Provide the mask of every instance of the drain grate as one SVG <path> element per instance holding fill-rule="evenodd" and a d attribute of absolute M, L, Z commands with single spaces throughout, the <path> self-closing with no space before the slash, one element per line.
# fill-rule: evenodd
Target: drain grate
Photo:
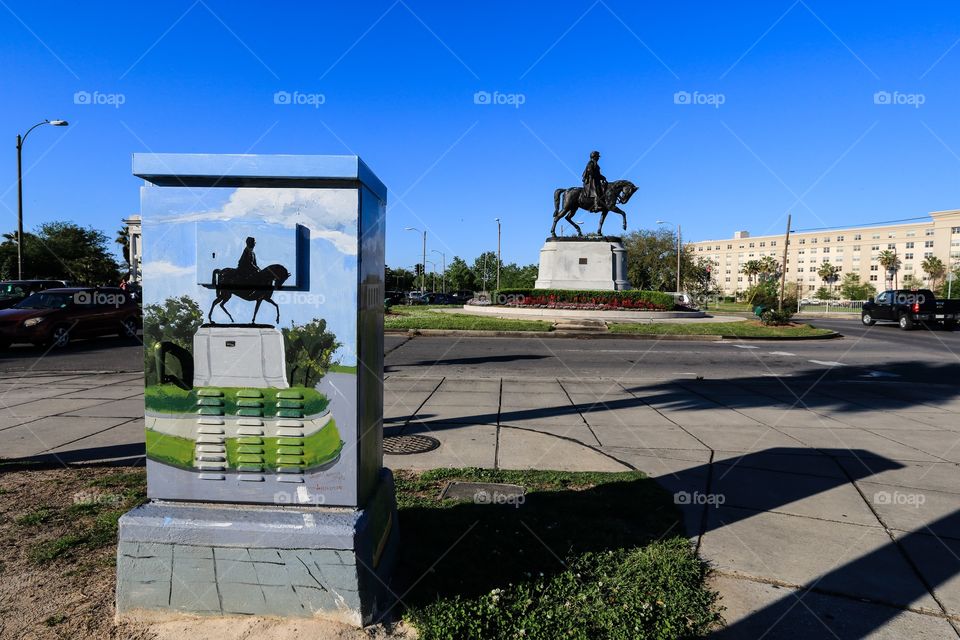
<path fill-rule="evenodd" d="M 398 455 L 418 454 L 428 452 L 438 448 L 440 445 L 440 441 L 433 437 L 422 435 L 401 435 L 399 436 L 386 436 L 383 440 L 383 447 L 384 453 Z"/>

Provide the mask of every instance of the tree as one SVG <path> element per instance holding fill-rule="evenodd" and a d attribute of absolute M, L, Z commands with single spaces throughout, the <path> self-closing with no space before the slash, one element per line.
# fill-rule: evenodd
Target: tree
<path fill-rule="evenodd" d="M 913 274 L 906 274 L 902 281 L 901 286 L 906 289 L 918 289 L 923 287 L 923 284 L 922 280 Z"/>
<path fill-rule="evenodd" d="M 498 260 L 495 252 L 491 251 L 487 251 L 480 254 L 474 261 L 472 268 L 475 283 L 483 290 L 487 290 L 491 287 L 496 287 L 496 280 Z"/>
<path fill-rule="evenodd" d="M 676 288 L 677 250 L 674 230 L 661 228 L 654 230 L 642 230 L 631 232 L 623 237 L 623 244 L 627 252 L 627 275 L 632 286 L 637 289 L 672 291 Z M 689 273 L 694 263 L 693 247 L 683 247 L 680 255 L 681 269 L 681 283 L 685 281 L 685 274 Z"/>
<path fill-rule="evenodd" d="M 823 262 L 818 269 L 817 274 L 825 284 L 830 284 L 831 298 L 832 296 L 833 284 L 838 280 L 840 271 L 841 268 L 828 262 Z"/>
<path fill-rule="evenodd" d="M 831 300 L 835 299 L 833 292 L 825 286 L 820 286 L 814 294 L 814 298 L 821 300 Z"/>
<path fill-rule="evenodd" d="M 401 268 L 391 269 L 388 265 L 385 269 L 385 286 L 387 290 L 406 291 L 411 290 L 415 288 L 415 274 L 407 269 Z"/>
<path fill-rule="evenodd" d="M 761 280 L 770 280 L 768 279 L 778 280 L 781 274 L 779 261 L 768 255 L 756 261 L 757 274 Z"/>
<path fill-rule="evenodd" d="M 685 290 L 691 293 L 701 306 L 712 297 L 719 294 L 720 291 L 713 279 L 713 270 L 717 267 L 716 263 L 709 259 L 697 256 L 692 265 L 684 275 L 683 285 Z"/>
<path fill-rule="evenodd" d="M 930 282 L 930 288 L 935 289 L 947 273 L 946 267 L 943 262 L 939 257 L 931 255 L 925 258 L 921 264 L 921 268 L 927 276 Z"/>
<path fill-rule="evenodd" d="M 290 384 L 311 388 L 329 369 L 333 353 L 341 346 L 334 334 L 326 330 L 326 319 L 315 319 L 303 325 L 292 323 L 291 327 L 283 329 L 288 380 Z"/>
<path fill-rule="evenodd" d="M 960 297 L 960 264 L 954 264 L 941 284 L 936 297 L 943 298 L 955 298 Z M 952 274 L 952 282 L 950 282 L 949 274 Z"/>
<path fill-rule="evenodd" d="M 895 251 L 888 249 L 880 252 L 876 257 L 878 264 L 885 270 L 885 282 L 893 282 L 901 265 L 901 261 Z M 887 276 L 892 273 L 893 278 Z"/>
<path fill-rule="evenodd" d="M 748 285 L 753 285 L 755 278 L 761 273 L 761 263 L 757 260 L 749 260 L 741 266 L 740 272 L 748 277 Z"/>
<path fill-rule="evenodd" d="M 41 224 L 35 229 L 36 233 L 24 233 L 23 252 L 24 278 L 71 280 L 77 284 L 90 285 L 117 284 L 120 278 L 119 267 L 108 249 L 108 237 L 102 232 L 92 228 L 83 228 L 71 222 L 60 221 Z M 6 265 L 9 259 L 14 266 L 17 262 L 17 252 L 16 233 L 3 234 L 4 241 L 0 245 L 0 265 Z"/>
<path fill-rule="evenodd" d="M 501 267 L 501 288 L 533 288 L 538 275 L 538 265 L 531 264 L 521 267 L 514 263 L 506 264 Z"/>
<path fill-rule="evenodd" d="M 458 256 L 454 256 L 451 262 L 447 265 L 446 280 L 448 287 L 448 291 L 473 291 L 477 285 L 473 272 L 464 260 Z"/>
<path fill-rule="evenodd" d="M 122 227 L 116 231 L 115 243 L 121 245 L 121 253 L 126 264 L 130 266 L 129 241 L 129 227 Z"/>
<path fill-rule="evenodd" d="M 192 352 L 193 338 L 197 330 L 203 322 L 203 313 L 197 302 L 188 296 L 183 296 L 176 298 L 167 298 L 162 305 L 153 304 L 145 306 L 143 318 L 144 365 L 146 384 L 160 384 L 159 374 L 156 364 L 156 352 L 162 342 L 170 342 L 182 349 Z M 184 371 L 180 370 L 178 377 L 183 378 Z M 167 365 L 172 364 L 174 359 L 169 359 Z"/>
<path fill-rule="evenodd" d="M 842 298 L 849 300 L 863 300 L 876 295 L 876 289 L 872 284 L 861 282 L 860 276 L 855 273 L 846 273 L 839 287 Z"/>

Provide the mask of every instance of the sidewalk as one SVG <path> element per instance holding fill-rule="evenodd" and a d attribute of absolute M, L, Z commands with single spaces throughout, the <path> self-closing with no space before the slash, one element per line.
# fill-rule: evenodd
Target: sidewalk
<path fill-rule="evenodd" d="M 931 387 L 906 389 L 890 382 L 832 382 L 798 399 L 776 379 L 754 378 L 748 382 L 680 380 L 472 379 L 387 375 L 385 382 L 385 436 L 424 434 L 437 438 L 442 446 L 425 454 L 385 456 L 385 464 L 392 468 L 479 467 L 617 471 L 637 468 L 658 479 L 674 496 L 685 516 L 689 535 L 716 570 L 714 586 L 722 593 L 728 625 L 719 638 L 758 638 L 774 627 L 771 638 L 934 638 L 956 637 L 950 621 L 960 621 L 960 491 L 958 483 L 960 399 Z M 140 373 L 0 376 L 0 447 L 5 461 L 31 459 L 51 464 L 135 460 L 144 453 Z"/>

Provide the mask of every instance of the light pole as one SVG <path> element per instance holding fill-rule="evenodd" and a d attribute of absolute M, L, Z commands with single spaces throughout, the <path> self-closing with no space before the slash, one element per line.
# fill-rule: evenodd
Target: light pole
<path fill-rule="evenodd" d="M 445 260 L 445 253 L 441 251 L 437 250 L 432 250 L 432 252 L 439 253 L 442 258 L 442 293 L 445 293 L 445 277 L 446 273 Z"/>
<path fill-rule="evenodd" d="M 432 292 L 435 293 L 436 277 L 436 263 L 432 261 L 425 261 L 424 266 L 424 274 L 425 272 L 425 268 L 427 264 L 431 265 L 433 273 L 432 284 Z"/>
<path fill-rule="evenodd" d="M 45 120 L 30 127 L 23 135 L 17 134 L 17 175 L 18 197 L 18 228 L 17 237 L 18 259 L 18 279 L 23 279 L 23 207 L 22 203 L 23 199 L 22 194 L 22 146 L 27 136 L 34 129 L 42 125 L 48 124 L 52 126 L 68 126 L 67 120 L 49 120 Z"/>
<path fill-rule="evenodd" d="M 676 230 L 677 244 L 676 249 L 677 253 L 676 280 L 676 292 L 680 294 L 681 288 L 681 229 L 679 223 L 674 226 Z M 672 222 L 661 220 L 657 220 L 656 223 L 660 225 L 666 224 L 673 225 Z"/>
<path fill-rule="evenodd" d="M 497 224 L 498 233 L 497 250 L 497 273 L 496 288 L 499 292 L 500 288 L 500 277 L 501 255 L 501 222 L 498 216 L 495 220 Z"/>
<path fill-rule="evenodd" d="M 426 271 L 425 272 L 426 265 L 426 261 L 425 257 L 426 253 L 426 241 L 427 233 L 425 229 L 422 233 L 422 258 L 423 270 L 421 280 L 421 295 L 425 293 Z M 420 230 L 414 227 L 406 227 L 404 230 L 420 232 Z"/>

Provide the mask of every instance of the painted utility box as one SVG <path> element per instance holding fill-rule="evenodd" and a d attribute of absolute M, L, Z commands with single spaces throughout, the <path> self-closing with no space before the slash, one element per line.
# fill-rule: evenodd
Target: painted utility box
<path fill-rule="evenodd" d="M 121 518 L 118 560 L 118 612 L 165 608 L 204 613 L 258 613 L 288 615 L 331 615 L 360 624 L 373 618 L 384 598 L 382 584 L 396 530 L 392 477 L 382 467 L 382 407 L 385 187 L 356 156 L 284 156 L 135 154 L 133 173 L 147 181 L 141 192 L 142 211 L 146 445 L 149 503 Z M 199 578 L 217 597 L 176 595 L 178 582 Z M 276 561 L 268 583 L 260 579 L 255 565 L 266 556 Z M 303 573 L 303 563 L 317 563 L 318 571 Z M 337 585 L 322 579 L 335 572 Z M 201 560 L 178 562 L 180 555 Z M 194 569 L 181 576 L 180 565 Z"/>

